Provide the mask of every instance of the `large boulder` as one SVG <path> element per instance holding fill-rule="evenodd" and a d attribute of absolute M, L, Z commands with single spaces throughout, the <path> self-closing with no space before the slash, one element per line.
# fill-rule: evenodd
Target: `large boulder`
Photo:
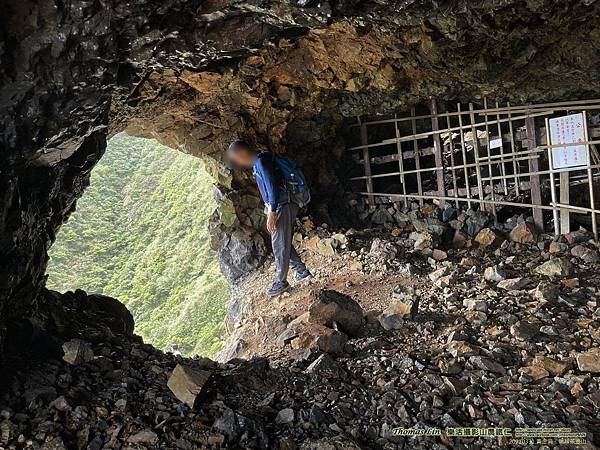
<path fill-rule="evenodd" d="M 336 326 L 349 335 L 354 336 L 358 333 L 363 323 L 363 318 L 364 314 L 360 305 L 350 297 L 333 290 L 323 290 L 319 289 L 311 293 L 313 300 L 309 310 L 308 322 L 323 325 L 330 327 Z"/>

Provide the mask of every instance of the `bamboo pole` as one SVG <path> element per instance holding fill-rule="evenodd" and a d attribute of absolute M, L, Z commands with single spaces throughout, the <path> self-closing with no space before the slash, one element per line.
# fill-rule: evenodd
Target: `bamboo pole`
<path fill-rule="evenodd" d="M 396 142 L 396 138 L 389 139 L 376 143 L 351 147 L 350 147 L 345 150 L 359 150 L 365 148 L 369 148 L 378 147 L 386 145 L 390 145 Z M 434 131 L 426 132 L 400 138 L 400 142 L 410 141 L 414 139 L 423 139 L 433 135 L 437 132 Z M 539 113 L 528 115 L 514 117 L 512 120 L 516 120 L 525 119 L 529 117 L 547 116 L 556 112 L 553 110 L 551 111 L 544 111 Z M 474 124 L 475 127 L 481 127 L 485 125 L 485 122 L 474 123 Z M 454 127 L 447 131 L 459 131 L 460 127 Z M 462 128 L 467 129 L 471 128 L 471 125 L 466 125 Z M 501 119 L 501 122 L 505 122 L 509 119 Z M 492 120 L 491 124 L 497 123 Z"/>
<path fill-rule="evenodd" d="M 485 113 L 484 118 L 486 125 L 485 124 L 486 142 L 486 147 L 488 159 L 491 158 L 490 140 L 490 136 L 488 122 L 488 115 Z M 491 199 L 495 201 L 495 195 L 493 183 L 493 173 L 492 164 L 490 159 L 488 164 L 488 168 L 490 188 Z M 492 202 L 491 208 L 494 219 L 497 220 L 497 216 L 496 205 Z M 488 108 L 487 103 L 487 97 L 484 97 L 484 107 L 487 111 Z M 474 136 L 474 139 L 477 139 L 477 136 Z M 478 158 L 480 156 L 476 155 Z"/>
<path fill-rule="evenodd" d="M 550 205 L 538 205 L 500 200 L 496 200 L 494 203 L 498 205 L 519 207 L 528 208 L 533 208 L 543 210 L 553 210 L 559 208 L 569 209 L 574 212 L 587 213 L 600 214 L 600 210 L 593 210 L 589 208 L 570 205 L 563 205 L 559 203 L 554 203 Z M 407 194 L 408 197 L 413 198 L 420 198 L 428 200 L 440 200 L 440 196 L 422 194 L 424 195 L 412 194 Z M 372 195 L 382 197 L 403 197 L 405 194 L 383 193 L 374 192 Z M 466 198 L 454 196 L 445 196 L 442 200 L 451 201 L 457 200 L 463 202 L 469 201 Z M 367 192 L 359 192 L 360 195 L 369 195 Z M 484 203 L 491 203 L 491 200 L 483 200 Z"/>
<path fill-rule="evenodd" d="M 373 190 L 373 184 L 371 176 L 372 174 L 370 162 L 369 149 L 368 147 L 363 147 L 363 163 L 364 167 L 367 191 L 372 192 Z M 368 145 L 367 125 L 363 123 L 360 128 L 361 140 L 364 145 Z M 369 205 L 374 205 L 374 200 L 373 195 L 367 198 Z"/>
<path fill-rule="evenodd" d="M 462 119 L 461 104 L 457 102 L 457 110 L 459 114 L 458 117 L 459 118 L 460 134 L 461 149 L 463 161 L 464 169 L 465 185 L 468 202 L 468 207 L 471 208 L 471 193 L 469 179 L 468 170 L 466 166 L 467 162 L 466 145 L 465 147 L 464 137 L 463 124 Z"/>
<path fill-rule="evenodd" d="M 505 115 L 509 111 L 514 114 L 518 113 L 523 114 L 534 111 L 537 109 L 542 109 L 555 108 L 565 110 L 592 109 L 600 109 L 600 99 L 592 99 L 586 100 L 559 102 L 540 104 L 512 106 L 507 105 L 507 107 L 475 110 L 473 112 L 479 115 L 494 113 L 498 112 Z M 384 119 L 376 121 L 365 122 L 366 125 L 376 125 L 395 122 L 396 120 L 400 122 L 410 120 L 410 118 L 399 118 L 397 119 Z M 453 116 L 459 115 L 459 112 L 447 112 L 438 114 L 438 117 Z M 422 115 L 420 116 L 415 116 L 415 119 L 431 119 L 431 115 Z M 349 125 L 351 127 L 357 127 L 361 124 L 358 123 Z"/>
<path fill-rule="evenodd" d="M 472 140 L 473 146 L 473 151 L 476 168 L 478 195 L 481 209 L 485 206 L 483 195 L 483 188 L 481 176 L 481 170 L 479 162 L 479 145 L 476 127 L 475 126 L 475 119 L 473 111 L 473 104 L 470 102 L 469 107 L 470 112 L 469 115 L 470 119 L 471 129 L 473 136 Z"/>
<path fill-rule="evenodd" d="M 555 205 L 556 205 L 557 201 L 556 196 L 556 190 L 552 157 L 552 153 L 550 148 L 547 148 L 548 154 L 549 170 L 551 190 L 552 208 L 553 213 L 554 231 L 557 236 L 560 234 L 559 229 L 559 218 L 558 211 Z M 546 142 L 551 143 L 550 136 L 549 119 L 547 118 L 545 119 L 546 127 Z"/>
<path fill-rule="evenodd" d="M 437 188 L 440 196 L 445 196 L 445 189 L 442 147 L 439 131 L 439 122 L 437 114 L 437 104 L 435 99 L 432 99 L 430 104 L 432 115 L 431 123 L 432 131 L 434 131 L 433 138 L 435 153 L 435 163 L 438 168 L 436 172 Z M 443 205 L 443 200 L 440 205 Z"/>
<path fill-rule="evenodd" d="M 499 122 L 497 124 L 497 130 L 500 141 L 500 155 L 504 155 L 503 134 L 502 135 L 501 123 Z M 504 162 L 503 162 L 499 164 L 500 170 L 502 175 L 506 175 L 506 172 Z M 506 181 L 503 182 L 504 190 L 504 194 L 508 196 L 508 189 Z M 500 114 L 497 114 L 496 117 L 498 121 L 500 120 Z M 499 104 L 496 100 L 496 108 L 498 108 Z"/>
<path fill-rule="evenodd" d="M 510 111 L 508 114 L 509 131 L 510 133 L 511 152 L 513 155 L 513 174 L 517 174 L 519 171 L 519 166 L 514 158 L 517 152 L 514 137 L 514 132 L 512 120 L 512 115 Z M 520 195 L 520 184 L 516 175 L 514 179 L 516 194 L 517 196 Z M 506 104 L 510 107 L 510 103 Z"/>
<path fill-rule="evenodd" d="M 414 138 L 413 143 L 413 150 L 415 162 L 415 168 L 420 171 L 420 152 L 418 146 L 418 140 Z M 417 135 L 417 128 L 415 116 L 416 112 L 415 107 L 411 107 L 411 116 L 412 118 L 411 123 L 413 135 Z M 423 194 L 422 181 L 419 171 L 416 175 L 417 180 L 417 184 L 418 194 Z M 421 207 L 423 204 L 423 200 L 422 199 L 418 200 Z"/>
<path fill-rule="evenodd" d="M 587 172 L 589 183 L 590 206 L 591 210 L 595 210 L 595 199 L 593 181 L 593 175 L 591 167 L 591 159 L 590 144 L 586 145 L 587 157 L 587 161 L 588 165 Z M 594 240 L 597 241 L 598 237 L 597 220 L 596 215 L 592 213 L 592 228 Z M 583 113 L 584 136 L 584 140 L 589 141 L 588 132 L 587 112 L 585 110 Z"/>
<path fill-rule="evenodd" d="M 454 148 L 452 136 L 452 132 L 448 133 L 450 155 L 451 163 L 452 168 L 451 169 L 452 178 L 454 193 L 458 192 L 458 187 L 456 174 L 455 163 L 454 152 Z M 450 117 L 446 115 L 446 124 L 448 129 L 451 128 Z M 459 206 L 459 202 L 458 201 L 454 202 L 457 209 Z"/>
<path fill-rule="evenodd" d="M 398 140 L 397 145 L 398 160 L 399 166 L 400 176 L 400 180 L 402 187 L 403 193 L 406 194 L 406 187 L 404 171 L 402 151 L 402 144 Z M 394 122 L 396 138 L 401 138 L 400 131 L 398 126 L 398 122 Z M 408 207 L 408 199 L 405 198 L 404 201 L 405 207 Z"/>

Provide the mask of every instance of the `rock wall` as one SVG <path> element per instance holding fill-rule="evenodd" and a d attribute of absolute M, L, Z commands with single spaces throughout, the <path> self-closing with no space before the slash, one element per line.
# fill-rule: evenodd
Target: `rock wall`
<path fill-rule="evenodd" d="M 136 135 L 149 136 L 194 155 L 209 155 L 219 177 L 217 194 L 224 204 L 214 221 L 215 240 L 231 279 L 259 264 L 267 250 L 257 228 L 261 227 L 256 196 L 246 173 L 229 173 L 217 163 L 224 145 L 233 137 L 242 136 L 262 147 L 291 153 L 305 165 L 316 192 L 314 208 L 322 215 L 339 216 L 340 211 L 327 207 L 341 190 L 338 166 L 344 144 L 341 129 L 345 119 L 357 114 L 386 114 L 432 96 L 472 99 L 483 94 L 518 101 L 595 97 L 599 90 L 600 2 L 592 0 L 399 1 L 393 2 L 302 2 L 305 7 L 289 1 L 226 2 L 222 1 L 143 0 L 132 3 L 107 2 L 8 0 L 0 22 L 0 250 L 0 328 L 9 318 L 28 312 L 43 284 L 47 252 L 61 223 L 67 219 L 88 182 L 89 173 L 104 151 L 107 135 L 125 129 Z M 0 349 L 6 334 L 0 330 Z"/>

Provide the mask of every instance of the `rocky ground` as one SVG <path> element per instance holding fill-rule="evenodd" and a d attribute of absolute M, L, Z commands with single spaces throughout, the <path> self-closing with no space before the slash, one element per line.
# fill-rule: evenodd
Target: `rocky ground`
<path fill-rule="evenodd" d="M 588 434 L 579 448 L 594 448 L 599 442 L 600 380 L 598 247 L 583 229 L 561 238 L 537 234 L 520 215 L 497 227 L 484 212 L 450 210 L 426 206 L 408 213 L 398 207 L 370 212 L 385 217 L 378 229 L 332 231 L 304 219 L 295 238 L 316 279 L 273 301 L 261 294 L 269 282 L 270 268 L 245 278 L 231 304 L 228 317 L 231 336 L 219 362 L 202 359 L 184 359 L 160 352 L 132 335 L 132 318 L 117 301 L 80 292 L 61 295 L 47 291 L 34 320 L 21 326 L 21 334 L 29 337 L 28 358 L 15 358 L 16 377 L 12 377 L 0 399 L 0 446 L 7 448 L 155 449 L 234 448 L 327 449 L 373 448 L 400 449 L 524 447 L 505 437 L 472 438 L 396 436 L 392 430 L 397 427 L 568 427 Z M 567 441 L 553 440 L 533 448 L 568 448 Z M 41 347 L 55 358 L 38 359 L 35 351 Z M 240 295 L 252 285 L 253 295 Z"/>

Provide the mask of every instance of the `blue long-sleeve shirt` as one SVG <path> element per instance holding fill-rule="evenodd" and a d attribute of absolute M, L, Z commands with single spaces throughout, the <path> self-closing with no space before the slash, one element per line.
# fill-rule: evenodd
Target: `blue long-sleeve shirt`
<path fill-rule="evenodd" d="M 266 206 L 272 211 L 276 211 L 278 206 L 279 191 L 273 156 L 271 153 L 259 153 L 254 163 L 253 169 L 256 180 L 262 199 Z"/>

